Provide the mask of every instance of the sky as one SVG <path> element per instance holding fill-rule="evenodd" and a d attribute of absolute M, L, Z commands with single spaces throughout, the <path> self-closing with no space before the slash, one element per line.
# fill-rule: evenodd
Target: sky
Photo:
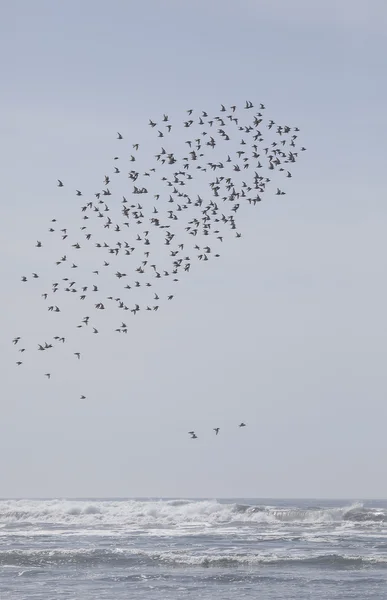
<path fill-rule="evenodd" d="M 387 5 L 383 0 L 266 0 L 180 2 L 176 0 L 133 2 L 18 0 L 3 5 L 0 26 L 2 73 L 0 126 L 1 204 L 0 238 L 2 245 L 0 310 L 2 382 L 0 432 L 0 497 L 231 497 L 386 498 L 386 341 L 387 328 L 385 146 L 387 123 L 386 45 Z M 187 276 L 172 302 L 152 320 L 135 317 L 127 337 L 106 335 L 91 341 L 87 357 L 76 367 L 68 358 L 55 359 L 55 378 L 43 378 L 40 354 L 31 349 L 32 362 L 17 369 L 12 337 L 26 333 L 28 341 L 48 336 L 46 309 L 32 284 L 22 286 L 20 276 L 40 268 L 50 279 L 52 269 L 34 249 L 54 215 L 66 218 L 69 228 L 78 226 L 70 204 L 75 199 L 58 195 L 57 177 L 76 189 L 91 189 L 105 174 L 117 149 L 116 131 L 122 132 L 125 139 L 148 140 L 148 119 L 166 113 L 180 118 L 188 108 L 218 110 L 221 103 L 243 105 L 247 99 L 266 105 L 267 115 L 280 122 L 298 125 L 306 149 L 283 198 L 268 197 L 241 222 L 242 239 L 226 241 L 221 259 Z M 186 432 L 195 429 L 199 439 L 191 440 Z M 80 401 L 79 392 L 87 388 L 86 401 Z M 221 433 L 215 438 L 211 428 L 218 426 Z"/>

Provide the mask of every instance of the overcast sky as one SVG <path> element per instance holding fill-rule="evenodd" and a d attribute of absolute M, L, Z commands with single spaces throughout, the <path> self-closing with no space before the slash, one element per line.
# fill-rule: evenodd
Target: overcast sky
<path fill-rule="evenodd" d="M 386 61 L 387 4 L 382 0 L 277 0 L 165 2 L 14 0 L 3 5 L 0 25 L 1 73 L 0 151 L 1 169 L 1 323 L 0 356 L 3 369 L 0 428 L 0 496 L 345 497 L 387 497 L 386 255 L 387 208 L 385 183 L 387 106 Z M 147 119 L 165 113 L 182 116 L 187 108 L 217 110 L 221 103 L 243 105 L 246 99 L 265 103 L 268 117 L 299 127 L 306 148 L 283 197 L 268 196 L 241 224 L 242 240 L 229 239 L 220 260 L 194 269 L 156 319 L 132 318 L 128 336 L 96 335 L 79 365 L 51 353 L 53 377 L 47 381 L 34 341 L 47 339 L 47 312 L 33 284 L 21 285 L 20 277 L 38 269 L 35 241 L 45 236 L 50 218 L 65 214 L 69 228 L 79 223 L 56 189 L 57 177 L 74 189 L 91 189 L 109 169 L 117 149 L 116 132 L 140 141 L 148 135 Z M 14 363 L 20 356 L 10 342 L 15 335 L 25 336 L 32 349 L 19 370 Z M 48 265 L 43 275 L 50 281 L 57 275 Z M 197 430 L 198 440 L 188 439 L 191 428 Z M 217 439 L 211 434 L 214 426 L 222 428 Z M 237 426 L 242 419 L 249 425 L 242 431 Z"/>

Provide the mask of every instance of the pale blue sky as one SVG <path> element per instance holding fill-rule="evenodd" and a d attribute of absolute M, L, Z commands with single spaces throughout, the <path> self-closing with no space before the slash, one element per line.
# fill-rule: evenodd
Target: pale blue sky
<path fill-rule="evenodd" d="M 0 427 L 0 496 L 125 496 L 386 497 L 385 458 L 387 454 L 386 417 L 386 236 L 387 216 L 385 182 L 387 14 L 386 2 L 349 0 L 209 2 L 41 1 L 16 1 L 3 4 L 0 30 L 2 64 L 1 113 L 2 216 L 0 234 L 3 243 L 0 358 L 4 369 Z M 127 339 L 106 340 L 105 353 L 95 345 L 76 376 L 64 360 L 59 380 L 42 381 L 38 365 L 16 371 L 11 338 L 28 330 L 44 337 L 46 316 L 32 287 L 21 287 L 20 275 L 34 270 L 34 245 L 51 216 L 66 211 L 55 188 L 57 176 L 82 190 L 104 175 L 116 150 L 116 130 L 141 140 L 147 135 L 148 117 L 243 102 L 264 102 L 275 120 L 300 126 L 305 152 L 283 200 L 266 199 L 243 225 L 243 237 L 238 244 L 229 239 L 221 261 L 195 273 L 182 284 L 177 297 L 151 325 L 144 319 L 137 319 Z M 88 383 L 88 402 L 80 402 L 78 391 Z M 201 439 L 191 443 L 185 432 L 196 428 Z M 206 432 L 220 424 L 222 434 L 216 440 Z M 242 433 L 234 427 L 243 418 L 249 425 Z"/>

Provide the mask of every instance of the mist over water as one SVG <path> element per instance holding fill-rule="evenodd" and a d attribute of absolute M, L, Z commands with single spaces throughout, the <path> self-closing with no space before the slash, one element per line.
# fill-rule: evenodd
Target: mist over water
<path fill-rule="evenodd" d="M 314 598 L 344 598 L 342 590 L 352 598 L 364 598 L 365 585 L 371 598 L 383 598 L 387 587 L 387 501 L 368 502 L 303 500 L 299 501 L 251 500 L 127 499 L 0 500 L 0 594 L 2 599 L 29 597 L 32 590 L 35 598 L 46 598 L 59 593 L 62 598 L 127 598 L 129 594 L 141 598 L 257 598 L 273 598 L 282 595 L 287 598 L 309 598 L 312 589 Z"/>

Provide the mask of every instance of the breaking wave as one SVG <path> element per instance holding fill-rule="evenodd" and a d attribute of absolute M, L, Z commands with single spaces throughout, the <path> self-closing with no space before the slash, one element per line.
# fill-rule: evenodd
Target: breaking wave
<path fill-rule="evenodd" d="M 263 565 L 277 567 L 290 566 L 327 567 L 340 569 L 351 568 L 364 568 L 372 566 L 387 568 L 387 558 L 385 554 L 368 557 L 352 555 L 326 554 L 311 556 L 310 553 L 302 555 L 285 555 L 279 556 L 274 553 L 268 554 L 225 554 L 217 553 L 212 555 L 208 553 L 196 554 L 186 550 L 157 552 L 153 551 L 122 549 L 111 550 L 87 548 L 88 549 L 17 550 L 0 551 L 0 566 L 34 567 L 77 565 L 83 567 L 105 565 L 120 567 L 147 566 L 189 567 L 216 568 L 226 568 L 251 567 Z"/>
<path fill-rule="evenodd" d="M 103 528 L 105 527 L 168 528 L 203 526 L 248 525 L 292 523 L 331 523 L 348 522 L 361 523 L 365 522 L 374 523 L 387 522 L 387 513 L 386 509 L 366 508 L 360 503 L 345 507 L 327 508 L 310 507 L 305 509 L 297 508 L 280 508 L 271 506 L 220 502 L 215 500 L 190 500 L 151 500 L 147 501 L 133 500 L 100 501 L 72 500 L 0 500 L 0 527 L 11 528 L 29 525 L 34 526 L 51 525 L 61 527 L 77 526 Z"/>

